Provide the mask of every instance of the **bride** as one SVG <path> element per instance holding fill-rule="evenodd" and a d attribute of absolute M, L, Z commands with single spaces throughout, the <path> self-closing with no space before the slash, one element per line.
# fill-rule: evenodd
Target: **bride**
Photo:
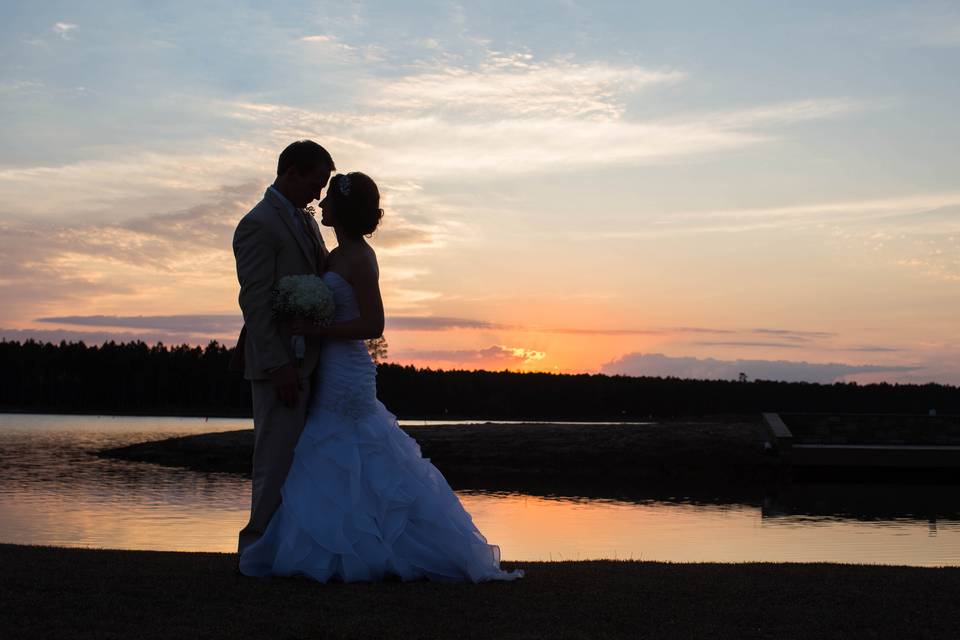
<path fill-rule="evenodd" d="M 249 576 L 306 575 L 316 580 L 373 581 L 392 575 L 404 580 L 471 581 L 512 580 L 523 576 L 523 572 L 501 570 L 499 547 L 487 543 L 440 472 L 421 454 L 418 444 L 399 428 L 395 417 L 376 399 L 376 370 L 362 338 L 382 335 L 385 315 L 378 283 L 379 273 L 375 252 L 363 238 L 375 230 L 383 214 L 375 182 L 362 172 L 335 175 L 321 204 L 322 225 L 334 228 L 339 245 L 329 255 L 323 279 L 333 293 L 336 305 L 334 325 L 322 327 L 296 322 L 293 333 L 323 336 L 323 343 L 315 390 L 310 402 L 305 426 L 295 449 L 293 462 L 282 489 L 282 501 L 261 538 L 244 549 L 239 560 L 241 572 Z"/>

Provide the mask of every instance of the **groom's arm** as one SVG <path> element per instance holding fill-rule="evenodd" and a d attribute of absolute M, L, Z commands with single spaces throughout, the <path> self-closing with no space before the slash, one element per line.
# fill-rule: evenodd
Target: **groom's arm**
<path fill-rule="evenodd" d="M 276 264 L 276 254 L 267 234 L 257 221 L 248 216 L 240 221 L 234 234 L 233 247 L 240 286 L 239 301 L 247 331 L 247 340 L 251 341 L 256 357 L 256 365 L 265 373 L 290 363 L 288 355 L 273 317 L 272 304 L 272 290 L 274 285 Z"/>

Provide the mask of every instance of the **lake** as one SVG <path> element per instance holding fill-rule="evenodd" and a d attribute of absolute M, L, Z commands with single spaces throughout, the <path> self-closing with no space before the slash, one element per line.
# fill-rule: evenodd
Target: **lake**
<path fill-rule="evenodd" d="M 776 561 L 881 563 L 923 566 L 960 565 L 960 499 L 955 486 L 845 485 L 796 485 L 756 504 L 716 505 L 688 504 L 679 496 L 672 502 L 613 500 L 491 492 L 457 492 L 487 540 L 500 546 L 505 560 L 579 560 L 609 558 L 672 561 Z M 91 454 L 101 449 L 189 434 L 252 428 L 251 420 L 184 418 L 0 414 L 0 543 L 162 550 L 229 552 L 235 550 L 236 534 L 248 518 L 249 479 L 229 474 L 198 472 L 102 458 Z M 423 427 L 424 420 L 400 423 Z"/>

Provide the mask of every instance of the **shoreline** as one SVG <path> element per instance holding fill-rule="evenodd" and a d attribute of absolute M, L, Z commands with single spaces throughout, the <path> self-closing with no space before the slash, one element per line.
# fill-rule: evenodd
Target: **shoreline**
<path fill-rule="evenodd" d="M 252 414 L 241 412 L 231 414 L 226 412 L 205 414 L 190 412 L 179 413 L 175 412 L 159 413 L 155 411 L 150 411 L 139 413 L 132 411 L 115 412 L 107 411 L 84 411 L 72 410 L 66 411 L 27 409 L 8 409 L 0 409 L 0 415 L 28 415 L 73 416 L 84 417 L 95 416 L 143 418 L 147 417 L 166 418 L 193 418 L 202 419 L 206 418 L 223 419 L 252 419 Z"/>
<path fill-rule="evenodd" d="M 137 637 L 142 638 L 194 637 L 225 638 L 286 637 L 376 638 L 388 637 L 460 637 L 673 638 L 683 637 L 808 639 L 812 637 L 956 637 L 960 632 L 960 607 L 954 598 L 960 587 L 960 568 L 928 568 L 876 565 L 781 563 L 673 563 L 634 561 L 503 562 L 504 568 L 524 568 L 527 576 L 515 583 L 445 584 L 425 582 L 401 583 L 321 584 L 297 578 L 253 579 L 235 573 L 236 554 L 97 550 L 0 544 L 0 594 L 6 606 L 0 608 L 0 630 L 5 636 L 23 638 Z"/>
<path fill-rule="evenodd" d="M 554 418 L 476 418 L 468 415 L 460 417 L 448 415 L 397 417 L 402 421 L 423 421 L 441 423 L 448 421 L 452 424 L 468 421 L 472 424 L 583 424 L 583 425 L 664 423 L 682 421 L 714 421 L 718 422 L 751 420 L 760 414 L 755 412 L 749 413 L 698 414 L 682 415 L 653 415 L 633 417 L 626 419 L 603 418 L 572 420 L 562 420 Z M 0 408 L 0 415 L 96 416 L 141 418 L 145 417 L 168 418 L 253 419 L 252 413 L 248 411 L 201 413 L 192 411 L 179 412 L 137 411 L 84 411 L 72 410 Z"/>

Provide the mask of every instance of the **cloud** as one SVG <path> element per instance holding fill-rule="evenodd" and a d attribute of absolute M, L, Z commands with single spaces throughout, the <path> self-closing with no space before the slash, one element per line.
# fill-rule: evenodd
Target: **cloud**
<path fill-rule="evenodd" d="M 463 117 L 477 116 L 497 119 L 507 116 L 530 118 L 617 118 L 625 112 L 622 97 L 631 92 L 654 85 L 677 83 L 685 77 L 682 72 L 656 70 L 635 66 L 619 66 L 603 63 L 579 64 L 563 59 L 539 62 L 527 53 L 509 56 L 494 55 L 476 67 L 450 66 L 433 71 L 402 77 L 390 82 L 369 87 L 368 103 L 379 108 L 420 112 L 448 112 Z"/>
<path fill-rule="evenodd" d="M 157 329 L 168 331 L 196 333 L 232 331 L 239 330 L 242 324 L 242 317 L 238 314 L 182 314 L 184 315 L 130 316 L 106 315 L 76 316 L 55 316 L 38 318 L 34 321 L 49 324 L 119 328 Z M 457 329 L 503 329 L 503 325 L 472 319 L 448 317 L 394 315 L 387 317 L 387 329 L 394 331 L 443 331 Z"/>
<path fill-rule="evenodd" d="M 593 120 L 547 114 L 535 119 L 506 113 L 486 118 L 444 115 L 441 111 L 379 113 L 366 118 L 350 114 L 319 114 L 307 110 L 244 103 L 236 105 L 235 113 L 242 117 L 272 121 L 283 140 L 312 134 L 334 142 L 347 153 L 373 168 L 370 172 L 398 179 L 448 178 L 465 174 L 488 178 L 541 172 L 556 169 L 632 164 L 661 163 L 688 156 L 701 156 L 771 141 L 770 135 L 753 130 L 745 124 L 739 127 L 693 114 L 683 121 L 634 121 L 619 117 Z M 794 111 L 790 105 L 783 105 L 786 112 Z"/>
<path fill-rule="evenodd" d="M 638 231 L 602 232 L 598 236 L 622 239 L 683 234 L 720 233 L 736 233 L 744 231 L 771 229 L 792 229 L 825 224 L 837 225 L 862 223 L 875 225 L 870 231 L 876 232 L 876 225 L 885 222 L 898 225 L 908 220 L 917 223 L 926 214 L 960 206 L 960 191 L 863 200 L 833 201 L 811 204 L 666 213 L 653 220 L 650 228 Z M 950 222 L 959 227 L 953 218 Z"/>
<path fill-rule="evenodd" d="M 776 348 L 794 348 L 807 347 L 811 341 L 835 336 L 829 332 L 758 328 L 743 330 L 703 327 L 677 327 L 609 329 L 599 328 L 556 328 L 507 324 L 472 318 L 461 317 L 391 314 L 386 317 L 386 332 L 496 331 L 605 336 L 624 336 L 633 335 L 652 336 L 721 335 L 741 334 L 748 335 L 775 335 L 783 340 L 779 341 L 734 340 L 722 341 L 697 341 L 690 344 L 705 346 Z M 120 315 L 73 315 L 40 317 L 33 320 L 38 323 L 119 329 L 146 329 L 181 334 L 185 337 L 233 335 L 242 327 L 242 317 L 238 314 L 196 314 L 124 316 Z M 894 352 L 900 349 L 878 346 L 847 347 L 820 347 L 837 351 Z M 442 351 L 438 352 L 417 352 L 422 354 L 459 353 Z"/>
<path fill-rule="evenodd" d="M 860 104 L 848 99 L 825 98 L 821 99 L 809 99 L 750 108 L 729 112 L 717 112 L 706 116 L 718 126 L 728 128 L 761 127 L 795 124 L 807 121 L 825 119 L 843 115 L 861 109 Z"/>
<path fill-rule="evenodd" d="M 473 319 L 449 317 L 417 316 L 387 316 L 387 329 L 398 331 L 443 331 L 455 329 L 503 329 L 504 325 Z"/>
<path fill-rule="evenodd" d="M 0 260 L 6 267 L 0 278 L 0 297 L 17 302 L 0 310 L 0 320 L 22 322 L 24 317 L 52 316 L 66 308 L 89 311 L 97 308 L 155 306 L 185 300 L 185 291 L 202 298 L 204 292 L 217 292 L 206 300 L 211 305 L 219 297 L 222 305 L 235 289 L 236 284 L 231 248 L 232 233 L 237 221 L 255 201 L 260 187 L 242 186 L 223 188 L 217 200 L 181 211 L 142 215 L 117 223 L 75 222 L 71 219 L 50 223 L 32 221 L 0 222 Z"/>
<path fill-rule="evenodd" d="M 55 33 L 64 39 L 70 39 L 69 34 L 78 28 L 78 25 L 66 22 L 57 22 L 53 25 L 52 29 Z"/>
<path fill-rule="evenodd" d="M 684 72 L 598 62 L 579 63 L 563 57 L 540 61 L 526 54 L 507 56 L 495 54 L 474 66 L 443 65 L 390 79 L 381 76 L 359 81 L 354 110 L 334 112 L 252 102 L 235 102 L 227 112 L 240 119 L 261 124 L 286 139 L 309 134 L 335 141 L 339 148 L 387 178 L 424 180 L 464 175 L 496 177 L 584 167 L 671 162 L 685 156 L 701 156 L 763 143 L 774 139 L 768 129 L 816 119 L 831 118 L 860 108 L 853 101 L 835 98 L 807 99 L 718 112 L 691 113 L 665 118 L 637 118 L 627 110 L 628 99 L 635 93 L 656 86 L 680 83 L 685 77 Z"/>
<path fill-rule="evenodd" d="M 739 333 L 756 336 L 763 338 L 774 338 L 778 340 L 739 340 L 717 341 L 699 341 L 691 343 L 700 346 L 775 348 L 809 348 L 810 343 L 835 337 L 836 333 L 820 331 L 802 331 L 787 329 L 753 328 Z M 728 333 L 738 333 L 733 331 Z"/>
<path fill-rule="evenodd" d="M 833 337 L 837 334 L 832 332 L 816 331 L 801 331 L 788 329 L 755 328 L 750 332 L 763 335 L 768 334 L 790 340 L 799 341 L 804 341 L 814 339 L 823 339 Z"/>
<path fill-rule="evenodd" d="M 749 341 L 699 341 L 692 343 L 701 346 L 719 346 L 728 347 L 732 346 L 741 347 L 780 348 L 805 348 L 805 345 L 787 342 L 771 342 Z"/>
<path fill-rule="evenodd" d="M 452 363 L 462 366 L 497 366 L 507 364 L 522 365 L 531 364 L 543 360 L 546 356 L 545 352 L 519 347 L 512 347 L 500 345 L 495 345 L 484 349 L 468 350 L 404 350 L 396 352 L 394 356 L 400 360 L 404 359 L 433 362 Z"/>
<path fill-rule="evenodd" d="M 0 169 L 0 201 L 6 209 L 0 217 L 0 259 L 15 266 L 0 279 L 0 296 L 18 303 L 0 314 L 0 321 L 20 325 L 23 317 L 62 317 L 63 310 L 130 317 L 139 312 L 157 317 L 171 299 L 180 310 L 179 292 L 216 287 L 215 296 L 194 295 L 200 311 L 228 309 L 235 285 L 229 241 L 235 221 L 254 202 L 270 175 L 277 149 L 297 136 L 320 139 L 336 151 L 338 164 L 353 165 L 374 175 L 382 187 L 387 215 L 374 243 L 390 261 L 472 238 L 470 213 L 482 205 L 450 197 L 451 189 L 422 188 L 428 181 L 492 179 L 620 164 L 664 163 L 768 142 L 776 137 L 771 128 L 844 114 L 858 106 L 835 98 L 793 101 L 732 110 L 655 117 L 630 111 L 637 94 L 681 84 L 688 76 L 681 70 L 559 58 L 539 60 L 529 56 L 492 54 L 478 64 L 421 63 L 383 73 L 359 69 L 338 99 L 309 109 L 230 98 L 203 102 L 203 116 L 218 124 L 217 132 L 189 144 L 143 146 L 134 151 L 106 145 L 109 154 L 62 164 L 13 165 Z M 414 315 L 443 293 L 418 281 L 385 288 L 392 309 Z M 727 333 L 707 328 L 625 328 L 529 327 L 527 331 L 596 335 L 667 335 L 686 332 Z M 353 47 L 330 33 L 306 33 L 288 49 L 301 55 L 310 48 Z M 506 325 L 480 322 L 475 329 L 507 329 Z M 234 191 L 219 185 L 240 184 Z"/>
<path fill-rule="evenodd" d="M 750 378 L 794 382 L 832 383 L 856 374 L 892 374 L 914 372 L 923 368 L 914 366 L 878 365 L 859 365 L 839 363 L 811 363 L 800 361 L 745 360 L 741 359 L 730 361 L 711 358 L 673 357 L 658 353 L 630 353 L 602 366 L 601 372 L 614 375 L 676 377 L 688 379 L 736 379 L 742 371 Z"/>
<path fill-rule="evenodd" d="M 642 230 L 597 232 L 595 237 L 625 240 L 705 234 L 729 234 L 750 231 L 784 231 L 816 228 L 849 251 L 868 252 L 867 258 L 923 273 L 931 278 L 948 282 L 960 282 L 960 192 L 942 192 L 862 200 L 834 201 L 796 205 L 663 213 Z"/>
<path fill-rule="evenodd" d="M 673 335 L 696 334 L 730 334 L 738 331 L 729 329 L 698 327 L 637 328 L 621 329 L 583 328 L 556 328 L 512 325 L 471 318 L 440 316 L 399 315 L 387 315 L 387 329 L 391 331 L 427 332 L 457 330 L 486 330 L 523 331 L 541 333 L 598 335 Z M 99 314 L 39 317 L 34 320 L 39 323 L 119 328 L 141 328 L 195 333 L 232 331 L 240 329 L 242 321 L 239 314 L 197 314 L 129 316 Z M 788 334 L 801 332 L 757 329 L 752 331 L 775 331 Z M 819 332 L 807 332 L 816 335 L 833 335 Z"/>
<path fill-rule="evenodd" d="M 381 59 L 382 53 L 381 48 L 373 45 L 369 45 L 361 47 L 351 45 L 342 41 L 334 35 L 326 34 L 317 34 L 301 37 L 299 41 L 317 50 L 322 51 L 324 55 L 333 57 L 344 62 L 359 60 L 373 61 Z"/>
<path fill-rule="evenodd" d="M 266 167 L 272 166 L 277 149 L 294 137 L 316 137 L 336 148 L 338 157 L 373 174 L 381 184 L 387 215 L 374 243 L 388 256 L 411 256 L 471 236 L 470 219 L 464 212 L 476 210 L 477 202 L 456 203 L 422 187 L 424 181 L 470 175 L 481 179 L 618 163 L 664 162 L 685 155 L 698 155 L 755 144 L 770 138 L 753 127 L 834 115 L 838 110 L 832 101 L 792 103 L 724 113 L 645 121 L 629 116 L 625 100 L 635 92 L 683 81 L 684 72 L 605 63 L 580 63 L 561 58 L 539 61 L 527 56 L 492 55 L 476 66 L 453 66 L 445 64 L 370 81 L 358 74 L 352 111 L 320 110 L 247 102 L 208 103 L 205 109 L 243 124 L 245 135 L 198 142 L 197 152 L 181 147 L 177 152 L 141 151 L 56 165 L 14 166 L 0 169 L 0 200 L 11 214 L 0 213 L 0 225 L 8 237 L 0 241 L 0 254 L 5 262 L 28 266 L 0 282 L 0 292 L 17 299 L 36 297 L 41 282 L 49 281 L 50 313 L 34 308 L 29 313 L 54 316 L 56 303 L 83 296 L 114 293 L 113 298 L 139 290 L 142 298 L 158 288 L 157 273 L 166 273 L 166 289 L 197 283 L 203 274 L 229 277 L 229 235 L 238 215 L 255 200 Z M 426 287 L 395 287 L 394 309 L 413 312 L 441 294 Z M 323 45 L 336 41 L 332 34 L 305 35 L 303 45 Z M 243 185 L 240 197 L 221 186 L 232 179 Z M 646 331 L 611 329 L 610 335 L 640 334 Z M 166 203 L 167 212 L 153 213 L 156 201 Z M 118 265 L 132 266 L 132 273 L 118 274 Z M 583 332 L 576 328 L 551 331 Z"/>
<path fill-rule="evenodd" d="M 398 331 L 442 331 L 454 329 L 501 330 L 570 334 L 601 335 L 658 335 L 675 331 L 668 329 L 603 329 L 581 328 L 555 328 L 532 326 L 522 326 L 498 323 L 475 319 L 435 316 L 395 316 L 386 318 L 389 328 Z M 677 331 L 714 332 L 707 329 L 678 329 Z"/>
<path fill-rule="evenodd" d="M 945 194 L 928 202 L 926 207 L 911 210 L 884 217 L 868 224 L 835 226 L 831 231 L 831 238 L 846 249 L 867 252 L 868 257 L 920 273 L 934 279 L 952 283 L 960 281 L 960 200 L 960 194 L 955 194 L 952 198 Z"/>
<path fill-rule="evenodd" d="M 73 219 L 107 218 L 115 220 L 136 216 L 139 212 L 152 210 L 158 202 L 164 202 L 167 209 L 184 208 L 225 195 L 228 185 L 262 183 L 261 190 L 268 183 L 270 174 L 261 171 L 275 161 L 276 149 L 238 143 L 224 143 L 202 152 L 179 152 L 133 151 L 124 154 L 122 159 L 91 159 L 55 165 L 0 167 L 0 200 L 5 211 L 16 212 L 17 217 L 45 219 L 68 212 Z"/>
<path fill-rule="evenodd" d="M 242 325 L 242 318 L 239 314 L 144 316 L 112 316 L 108 315 L 47 317 L 37 318 L 36 321 L 47 324 L 62 324 L 80 326 L 147 329 L 161 330 L 178 333 L 218 335 L 238 332 Z"/>
<path fill-rule="evenodd" d="M 798 339 L 798 342 L 750 341 L 697 341 L 689 344 L 700 346 L 738 347 L 757 348 L 784 348 L 788 349 L 807 348 L 811 346 L 805 342 L 809 339 Z M 903 351 L 903 349 L 893 347 L 875 346 L 854 346 L 850 347 L 838 346 L 828 346 L 818 345 L 816 349 L 823 351 L 890 353 Z"/>
<path fill-rule="evenodd" d="M 650 328 L 585 328 L 529 326 L 530 327 L 515 327 L 520 330 L 548 333 L 582 335 L 626 336 L 630 335 L 645 335 L 664 336 L 682 334 L 721 334 L 736 333 L 736 330 L 699 327 L 672 327 Z"/>
<path fill-rule="evenodd" d="M 44 83 L 34 80 L 12 80 L 0 82 L 0 95 L 32 94 L 37 92 L 45 87 Z"/>
<path fill-rule="evenodd" d="M 660 327 L 609 328 L 595 327 L 554 327 L 538 325 L 521 325 L 498 323 L 482 320 L 463 318 L 424 316 L 396 316 L 387 318 L 388 327 L 396 331 L 441 331 L 453 329 L 499 330 L 554 334 L 608 336 L 650 336 L 725 335 L 746 334 L 773 335 L 785 341 L 776 343 L 746 342 L 704 342 L 695 344 L 770 346 L 798 347 L 802 343 L 833 337 L 835 333 L 818 331 L 803 331 L 784 329 L 769 329 L 759 328 L 742 330 L 725 328 L 676 326 Z"/>

